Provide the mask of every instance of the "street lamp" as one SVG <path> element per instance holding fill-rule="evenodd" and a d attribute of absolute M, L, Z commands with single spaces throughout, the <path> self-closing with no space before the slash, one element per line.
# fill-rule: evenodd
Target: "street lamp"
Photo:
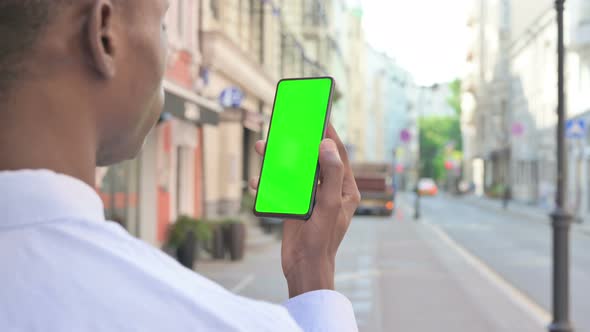
<path fill-rule="evenodd" d="M 569 239 L 570 224 L 572 219 L 565 209 L 567 176 L 566 159 L 566 152 L 564 138 L 565 106 L 564 73 L 565 52 L 564 41 L 563 13 L 565 0 L 555 0 L 555 6 L 557 13 L 557 26 L 558 34 L 557 43 L 558 65 L 558 98 L 557 113 L 558 117 L 557 128 L 557 161 L 556 204 L 554 212 L 551 214 L 553 233 L 553 291 L 552 295 L 553 301 L 553 320 L 548 328 L 550 332 L 572 332 L 573 330 L 569 317 L 569 252 L 570 248 Z"/>
<path fill-rule="evenodd" d="M 416 160 L 415 164 L 416 168 L 416 178 L 415 189 L 414 187 L 415 192 L 414 219 L 419 220 L 421 216 L 420 211 L 420 193 L 419 189 L 420 175 L 421 162 L 420 147 L 420 135 L 419 120 L 419 116 L 416 122 L 417 131 L 416 138 L 417 145 L 416 154 Z"/>
<path fill-rule="evenodd" d="M 421 135 L 420 120 L 421 113 L 420 112 L 423 105 L 423 87 L 418 87 L 417 103 L 416 108 L 416 118 L 415 122 L 416 126 L 416 141 L 417 145 L 416 154 L 416 164 L 415 162 L 416 169 L 415 196 L 414 215 L 414 219 L 418 221 L 421 217 L 420 208 L 420 192 L 419 188 L 421 165 L 421 143 L 420 139 Z"/>

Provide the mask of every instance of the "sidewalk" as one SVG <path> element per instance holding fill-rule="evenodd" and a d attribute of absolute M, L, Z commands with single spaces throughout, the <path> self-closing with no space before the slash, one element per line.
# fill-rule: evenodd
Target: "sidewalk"
<path fill-rule="evenodd" d="M 245 256 L 252 250 L 254 250 L 275 244 L 278 240 L 276 234 L 268 234 L 263 231 L 259 224 L 259 219 L 255 217 L 250 213 L 243 213 L 240 215 L 240 219 L 243 220 L 246 226 L 246 241 L 245 245 L 246 249 Z"/>
<path fill-rule="evenodd" d="M 427 332 L 441 330 L 463 332 L 481 331 L 488 332 L 518 331 L 523 332 L 542 331 L 544 322 L 540 322 L 495 284 L 486 273 L 467 259 L 461 249 L 436 226 L 429 223 L 427 219 L 417 222 L 412 219 L 412 211 L 405 198 L 400 198 L 397 215 L 391 218 L 371 217 L 355 217 L 345 240 L 341 246 L 337 259 L 336 289 L 352 300 L 360 332 L 410 331 L 415 332 Z M 235 293 L 257 299 L 280 303 L 287 299 L 287 290 L 280 264 L 280 242 L 248 252 L 243 261 L 235 263 L 223 262 L 198 262 L 196 270 Z"/>
<path fill-rule="evenodd" d="M 456 200 L 462 200 L 467 203 L 498 213 L 505 213 L 517 218 L 521 218 L 524 220 L 541 223 L 551 224 L 550 215 L 551 211 L 540 207 L 512 200 L 509 204 L 507 209 L 502 208 L 502 201 L 499 199 L 493 199 L 482 196 L 469 195 L 467 196 L 457 197 Z M 590 235 L 590 224 L 587 220 L 581 223 L 573 223 L 573 230 L 579 231 Z"/>

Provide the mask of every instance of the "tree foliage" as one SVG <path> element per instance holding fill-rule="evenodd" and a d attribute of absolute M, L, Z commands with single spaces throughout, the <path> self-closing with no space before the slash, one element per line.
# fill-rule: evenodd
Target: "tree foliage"
<path fill-rule="evenodd" d="M 461 113 L 461 80 L 457 79 L 455 80 L 449 84 L 450 92 L 449 97 L 448 95 L 447 101 L 448 105 L 454 109 L 456 113 L 456 114 L 460 119 Z"/>
<path fill-rule="evenodd" d="M 460 126 L 458 118 L 454 116 L 437 117 L 429 117 L 421 118 L 419 122 L 420 130 L 420 156 L 421 162 L 420 173 L 421 177 L 429 177 L 438 180 L 443 180 L 446 176 L 445 161 L 446 161 L 450 151 L 461 151 L 462 145 Z"/>
<path fill-rule="evenodd" d="M 460 80 L 455 80 L 450 85 L 450 93 L 447 102 L 457 113 L 453 116 L 442 116 L 424 117 L 419 120 L 420 136 L 420 176 L 433 178 L 438 181 L 442 181 L 446 178 L 447 172 L 445 168 L 445 162 L 449 160 L 461 161 L 462 157 L 462 138 L 460 120 L 461 108 L 460 104 L 461 84 Z"/>

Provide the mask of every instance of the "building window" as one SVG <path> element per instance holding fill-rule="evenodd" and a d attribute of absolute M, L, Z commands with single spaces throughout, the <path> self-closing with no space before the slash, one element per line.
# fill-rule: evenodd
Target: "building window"
<path fill-rule="evenodd" d="M 500 20 L 499 24 L 500 29 L 504 30 L 508 30 L 510 26 L 510 18 L 511 20 L 510 13 L 510 1 L 506 0 L 502 0 L 501 4 L 500 5 L 501 9 L 500 14 Z"/>
<path fill-rule="evenodd" d="M 218 0 L 210 0 L 210 7 L 212 14 L 215 19 L 219 19 L 219 4 Z"/>
<path fill-rule="evenodd" d="M 178 6 L 177 11 L 178 15 L 177 20 L 177 28 L 178 36 L 182 39 L 184 35 L 184 10 L 185 12 L 184 4 L 185 6 L 184 0 L 178 0 Z"/>
<path fill-rule="evenodd" d="M 303 13 L 304 13 L 303 21 L 305 25 L 318 26 L 322 25 L 322 24 L 326 23 L 325 9 L 323 3 L 318 0 L 306 0 L 304 3 Z"/>
<path fill-rule="evenodd" d="M 259 0 L 249 0 L 249 26 L 247 27 L 250 31 L 250 40 L 249 47 L 251 51 L 255 54 L 257 59 L 259 63 L 264 63 L 264 4 Z"/>
<path fill-rule="evenodd" d="M 98 168 L 96 176 L 96 189 L 103 202 L 105 213 L 107 220 L 115 221 L 125 228 L 133 235 L 139 236 L 139 213 L 138 209 L 139 191 L 139 165 L 138 158 L 106 168 Z"/>

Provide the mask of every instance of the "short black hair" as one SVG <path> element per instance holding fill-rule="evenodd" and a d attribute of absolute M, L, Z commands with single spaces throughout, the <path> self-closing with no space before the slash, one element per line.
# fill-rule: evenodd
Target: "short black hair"
<path fill-rule="evenodd" d="M 26 58 L 32 50 L 43 28 L 49 23 L 53 13 L 65 0 L 0 0 L 0 97 L 6 94 L 14 81 L 20 78 L 24 70 L 23 65 Z"/>

